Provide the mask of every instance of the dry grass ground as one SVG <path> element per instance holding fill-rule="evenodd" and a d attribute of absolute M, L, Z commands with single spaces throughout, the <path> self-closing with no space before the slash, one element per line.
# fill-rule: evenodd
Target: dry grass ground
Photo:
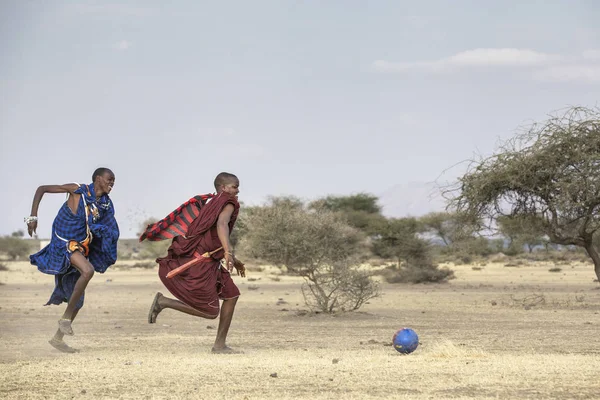
<path fill-rule="evenodd" d="M 209 354 L 218 321 L 198 319 L 166 310 L 155 325 L 146 324 L 147 311 L 155 291 L 163 290 L 154 269 L 113 269 L 95 276 L 86 294 L 86 305 L 74 325 L 76 335 L 67 341 L 82 352 L 74 355 L 58 353 L 47 344 L 63 307 L 42 307 L 53 288 L 53 279 L 25 263 L 7 263 L 8 271 L 0 271 L 0 336 L 3 344 L 0 354 L 0 397 L 8 399 L 87 398 L 160 399 L 279 399 L 296 398 L 319 399 L 429 399 L 538 398 L 591 399 L 600 397 L 600 382 L 596 374 L 600 367 L 600 295 L 590 264 L 562 265 L 562 272 L 548 272 L 552 265 L 541 264 L 506 267 L 504 263 L 483 265 L 479 271 L 471 266 L 455 266 L 457 279 L 442 285 L 383 285 L 384 294 L 356 313 L 334 316 L 305 313 L 298 278 L 284 276 L 274 280 L 273 270 L 249 273 L 251 280 L 236 278 L 242 293 L 230 335 L 229 344 L 246 352 L 242 355 L 221 356 Z M 422 341 L 415 353 L 402 357 L 390 345 L 394 331 L 406 326 L 414 328 Z"/>

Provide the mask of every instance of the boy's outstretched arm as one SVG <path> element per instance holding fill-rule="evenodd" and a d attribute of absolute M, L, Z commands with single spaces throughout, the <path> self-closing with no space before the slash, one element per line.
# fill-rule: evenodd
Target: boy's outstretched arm
<path fill-rule="evenodd" d="M 36 217 L 28 221 L 26 220 L 30 237 L 36 232 L 37 226 L 37 217 L 39 205 L 44 194 L 47 193 L 69 193 L 73 194 L 78 188 L 78 184 L 71 183 L 70 184 L 56 185 L 45 185 L 39 186 L 35 193 L 33 200 L 32 205 L 30 217 Z M 74 199 L 71 196 L 69 199 L 69 206 L 75 213 L 76 211 L 77 203 L 72 204 Z"/>

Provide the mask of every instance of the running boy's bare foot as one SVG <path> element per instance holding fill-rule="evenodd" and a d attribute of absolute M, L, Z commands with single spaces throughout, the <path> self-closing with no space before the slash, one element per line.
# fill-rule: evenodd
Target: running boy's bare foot
<path fill-rule="evenodd" d="M 58 320 L 59 329 L 63 334 L 71 336 L 75 334 L 74 333 L 71 326 L 72 320 L 62 318 Z"/>
<path fill-rule="evenodd" d="M 54 338 L 52 338 L 52 339 L 48 341 L 48 343 L 58 350 L 65 353 L 76 353 L 80 351 L 71 347 L 67 345 L 64 341 Z"/>
<path fill-rule="evenodd" d="M 231 348 L 227 346 L 225 346 L 221 348 L 217 348 L 213 347 L 211 351 L 214 354 L 244 354 L 244 352 L 240 350 L 236 350 Z"/>
<path fill-rule="evenodd" d="M 159 303 L 161 298 L 163 297 L 162 293 L 158 292 L 155 296 L 148 315 L 148 323 L 152 324 L 156 322 L 156 319 L 158 315 L 162 310 L 162 309 Z"/>

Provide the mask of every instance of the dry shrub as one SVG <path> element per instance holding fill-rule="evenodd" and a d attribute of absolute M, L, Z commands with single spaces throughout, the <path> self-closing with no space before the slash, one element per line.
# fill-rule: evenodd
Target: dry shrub
<path fill-rule="evenodd" d="M 454 259 L 454 262 L 457 263 L 461 264 L 468 265 L 474 262 L 474 256 L 470 254 L 457 254 Z"/>
<path fill-rule="evenodd" d="M 489 256 L 488 260 L 493 263 L 499 263 L 507 261 L 508 258 L 509 260 L 509 257 L 502 253 L 497 253 Z"/>
<path fill-rule="evenodd" d="M 552 268 L 551 268 L 547 271 L 551 272 L 555 272 L 553 273 L 560 272 L 562 271 L 562 268 L 558 267 L 554 267 Z"/>
<path fill-rule="evenodd" d="M 517 260 L 504 264 L 505 267 L 518 267 L 524 265 L 524 262 L 520 260 Z"/>
<path fill-rule="evenodd" d="M 3 263 L 0 263 L 0 271 L 9 271 L 8 267 Z"/>
<path fill-rule="evenodd" d="M 4 237 L 0 237 L 0 254 L 4 255 L 9 260 L 16 260 L 27 259 L 28 255 L 34 252 L 33 241 L 26 240 L 16 237 L 12 237 L 6 236 Z"/>
<path fill-rule="evenodd" d="M 379 284 L 371 279 L 371 273 L 350 268 L 344 264 L 338 265 L 325 266 L 315 275 L 314 279 L 307 280 L 302 286 L 302 291 L 306 305 L 312 309 L 332 313 L 336 311 L 354 311 L 359 309 L 369 300 L 379 296 Z"/>
<path fill-rule="evenodd" d="M 424 265 L 420 266 L 410 265 L 405 265 L 399 268 L 393 266 L 386 269 L 382 272 L 385 280 L 389 283 L 441 283 L 455 278 L 454 271 L 444 267 L 441 268 L 435 265 Z"/>
<path fill-rule="evenodd" d="M 589 258 L 585 252 L 578 249 L 563 249 L 561 250 L 539 251 L 521 254 L 518 258 L 530 262 L 551 262 L 557 265 L 568 265 L 576 262 L 589 263 Z"/>
<path fill-rule="evenodd" d="M 262 259 L 292 274 L 305 279 L 302 289 L 306 304 L 312 309 L 328 313 L 358 310 L 366 301 L 379 295 L 378 284 L 366 273 L 360 270 L 360 256 L 365 245 L 365 239 L 362 233 L 349 225 L 339 214 L 319 208 L 311 211 L 307 211 L 300 200 L 286 198 L 273 198 L 268 206 L 255 208 L 247 217 L 245 224 L 246 231 L 240 243 L 242 251 L 249 256 Z"/>
<path fill-rule="evenodd" d="M 517 297 L 513 295 L 510 296 L 513 306 L 524 307 L 522 308 L 528 309 L 533 307 L 542 305 L 546 304 L 546 297 L 542 294 L 537 294 L 533 293 L 535 294 L 528 295 L 522 298 Z"/>

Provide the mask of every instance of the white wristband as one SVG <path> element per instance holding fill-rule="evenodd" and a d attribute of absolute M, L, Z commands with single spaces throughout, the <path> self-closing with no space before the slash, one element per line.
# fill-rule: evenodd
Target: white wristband
<path fill-rule="evenodd" d="M 24 220 L 25 223 L 28 224 L 32 222 L 36 222 L 38 221 L 38 217 L 36 216 L 28 216 L 30 217 L 25 217 Z"/>

